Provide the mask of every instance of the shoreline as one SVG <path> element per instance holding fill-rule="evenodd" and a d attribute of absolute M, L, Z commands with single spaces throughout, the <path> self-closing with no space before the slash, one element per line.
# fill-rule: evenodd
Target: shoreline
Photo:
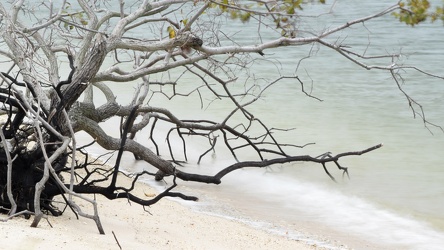
<path fill-rule="evenodd" d="M 37 228 L 31 228 L 32 217 L 28 221 L 22 217 L 14 218 L 6 222 L 0 221 L 0 229 L 2 233 L 1 245 L 13 250 L 44 249 L 70 249 L 77 250 L 80 246 L 84 249 L 227 249 L 297 249 L 301 250 L 314 249 L 392 249 L 381 240 L 375 240 L 354 237 L 352 232 L 339 232 L 331 228 L 302 220 L 292 225 L 282 221 L 273 222 L 261 216 L 252 217 L 246 216 L 233 207 L 221 205 L 214 201 L 217 197 L 207 197 L 197 203 L 179 200 L 174 198 L 164 198 L 150 207 L 144 208 L 137 204 L 129 203 L 126 199 L 110 200 L 97 194 L 96 198 L 100 218 L 106 235 L 100 235 L 94 221 L 83 217 L 77 219 L 68 207 L 61 217 L 48 216 L 48 220 L 43 219 Z M 162 191 L 152 183 L 144 181 L 138 181 L 133 193 L 141 197 L 155 195 Z M 80 206 L 85 213 L 92 214 L 92 205 L 75 197 L 76 204 Z M 119 173 L 118 182 L 120 186 L 130 186 L 131 179 Z M 82 195 L 93 200 L 94 195 Z M 0 215 L 0 220 L 5 219 L 7 215 Z M 61 201 L 61 197 L 57 196 L 55 201 Z M 58 208 L 63 209 L 63 205 L 59 204 Z"/>
<path fill-rule="evenodd" d="M 100 196 L 96 196 L 100 218 L 105 231 L 105 235 L 100 235 L 93 220 L 81 217 L 77 220 L 74 214 L 68 208 L 61 217 L 48 216 L 48 220 L 43 219 L 37 228 L 31 228 L 32 217 L 28 221 L 22 217 L 14 218 L 6 222 L 0 222 L 0 229 L 3 235 L 1 245 L 10 249 L 46 249 L 55 247 L 61 249 L 119 249 L 119 243 L 122 249 L 301 249 L 321 249 L 315 245 L 266 232 L 238 221 L 198 212 L 183 204 L 164 198 L 144 211 L 142 206 L 128 203 L 126 199 L 110 200 Z M 135 192 L 140 195 L 156 193 L 155 189 L 142 182 L 136 187 Z M 91 213 L 92 206 L 79 199 L 74 199 L 85 213 Z M 119 179 L 121 185 L 128 184 L 130 180 L 121 175 Z M 7 218 L 3 214 L 0 219 Z"/>
<path fill-rule="evenodd" d="M 106 235 L 100 235 L 94 221 L 83 217 L 77 219 L 72 211 L 68 207 L 61 217 L 48 216 L 47 220 L 43 219 L 37 228 L 31 228 L 32 218 L 27 220 L 22 217 L 14 218 L 6 222 L 1 221 L 7 215 L 0 215 L 0 229 L 3 233 L 0 244 L 13 250 L 44 249 L 70 249 L 77 250 L 78 248 L 98 250 L 107 249 L 294 249 L 298 250 L 319 249 L 392 249 L 380 239 L 373 240 L 355 236 L 353 232 L 340 230 L 305 219 L 289 222 L 283 217 L 277 220 L 263 214 L 245 213 L 245 207 L 240 209 L 229 202 L 223 202 L 228 197 L 220 197 L 201 193 L 197 196 L 202 199 L 196 202 L 184 201 L 176 198 L 166 197 L 150 207 L 144 209 L 141 205 L 130 203 L 125 199 L 109 200 L 100 195 L 96 196 L 98 211 Z M 163 190 L 162 186 L 155 185 L 159 182 L 140 179 L 132 193 L 142 198 L 152 198 Z M 78 198 L 74 198 L 76 204 L 80 206 L 84 213 L 92 214 L 93 209 L 92 205 Z M 118 181 L 119 186 L 130 186 L 132 180 L 123 174 L 119 174 Z M 64 203 L 61 196 L 57 196 L 54 204 L 62 211 Z M 197 191 L 196 187 L 182 186 L 187 191 Z M 94 199 L 94 195 L 81 195 L 90 199 Z"/>

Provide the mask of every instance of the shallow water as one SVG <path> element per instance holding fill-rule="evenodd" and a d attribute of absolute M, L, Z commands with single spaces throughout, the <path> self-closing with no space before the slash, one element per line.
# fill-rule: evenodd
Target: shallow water
<path fill-rule="evenodd" d="M 333 166 L 329 168 L 339 182 L 333 183 L 318 165 L 306 163 L 289 164 L 261 170 L 245 169 L 228 175 L 219 186 L 180 182 L 178 190 L 201 198 L 199 203 L 186 203 L 200 211 L 224 216 L 291 237 L 335 249 L 334 238 L 357 249 L 441 249 L 444 244 L 444 168 L 441 155 L 444 150 L 444 133 L 432 126 L 426 128 L 418 116 L 415 120 L 407 102 L 388 72 L 368 71 L 352 63 L 328 48 L 304 46 L 278 49 L 256 58 L 253 72 L 257 78 L 274 79 L 278 70 L 283 74 L 297 74 L 305 83 L 305 89 L 323 102 L 309 98 L 302 93 L 300 84 L 293 81 L 283 81 L 267 91 L 263 98 L 250 108 L 260 119 L 274 127 L 296 129 L 276 136 L 284 142 L 298 144 L 317 143 L 302 149 L 294 149 L 291 153 L 317 155 L 329 151 L 333 153 L 360 150 L 384 142 L 383 148 L 362 156 L 344 159 L 340 162 L 349 168 L 351 179 L 343 179 Z M 444 63 L 444 30 L 442 23 L 426 24 L 413 28 L 400 24 L 390 15 L 346 31 L 328 41 L 342 41 L 356 50 L 369 56 L 382 53 L 404 53 L 400 60 L 407 65 L 415 65 L 429 72 L 442 75 Z M 424 107 L 425 115 L 430 122 L 444 126 L 444 80 L 426 77 L 413 71 L 403 73 L 406 82 L 401 86 Z M 397 1 L 338 1 L 333 13 L 309 19 L 299 26 L 310 31 L 319 31 L 381 10 Z M 167 103 L 165 98 L 153 98 L 149 105 L 169 107 L 181 120 L 201 116 L 221 121 L 233 107 L 219 100 L 202 110 L 198 96 L 193 94 L 190 98 L 177 98 Z M 183 171 L 213 174 L 234 161 L 222 148 L 216 154 L 205 157 L 200 165 L 195 164 L 199 155 L 208 148 L 201 141 L 187 138 L 190 163 Z M 111 84 L 123 104 L 130 99 L 133 91 L 127 84 Z M 138 170 L 150 167 L 135 161 L 127 154 L 125 160 L 127 170 Z M 246 24 L 230 22 L 227 32 L 233 34 L 245 28 Z M 329 6 L 315 5 L 305 9 L 304 14 L 319 13 L 320 9 L 327 11 Z M 117 121 L 111 119 L 106 126 L 110 134 L 114 134 Z M 250 41 L 251 37 L 238 33 L 236 38 L 239 43 Z M 312 50 L 311 58 L 303 60 L 296 73 L 295 65 Z M 183 77 L 181 81 L 192 86 L 196 79 Z M 86 136 L 79 134 L 79 142 L 90 142 Z M 327 238 L 308 237 L 312 234 L 325 234 Z M 141 133 L 136 139 L 140 141 L 146 140 L 146 134 Z M 146 180 L 150 184 L 162 189 L 161 184 Z M 254 157 L 247 152 L 243 156 L 246 160 Z M 162 156 L 169 153 L 163 143 Z M 241 89 L 244 83 L 240 80 L 236 83 Z M 212 101 L 204 98 L 204 102 L 207 106 Z M 164 143 L 159 133 L 158 142 Z M 102 152 L 92 150 L 96 156 Z M 175 145 L 180 151 L 180 144 Z"/>
<path fill-rule="evenodd" d="M 376 248 L 372 244 L 381 243 L 377 248 L 398 249 L 440 249 L 444 244 L 444 171 L 440 154 L 444 151 L 444 133 L 430 125 L 430 132 L 418 117 L 414 119 L 407 102 L 388 72 L 368 71 L 359 67 L 328 49 L 322 47 L 311 58 L 303 61 L 297 73 L 320 102 L 301 93 L 299 83 L 284 81 L 268 91 L 264 98 L 250 108 L 273 127 L 296 128 L 292 131 L 276 136 L 284 141 L 302 145 L 313 142 L 317 144 L 301 149 L 295 149 L 292 153 L 317 155 L 331 150 L 333 154 L 348 151 L 360 150 L 384 142 L 383 148 L 362 156 L 343 159 L 342 164 L 349 167 L 351 180 L 341 178 L 341 174 L 330 167 L 338 182 L 333 183 L 318 165 L 306 163 L 289 164 L 262 170 L 240 170 L 226 177 L 220 186 L 180 183 L 182 191 L 201 197 L 201 202 L 193 205 L 196 209 L 246 221 L 301 239 L 300 230 L 309 233 L 319 228 L 345 243 L 352 238 L 357 245 L 349 244 L 357 249 Z M 444 63 L 444 30 L 441 24 L 424 24 L 416 28 L 407 27 L 388 16 L 342 34 L 340 39 L 354 48 L 368 54 L 399 52 L 399 47 L 406 55 L 402 59 L 406 65 L 416 65 L 432 73 L 442 74 Z M 433 123 L 444 125 L 444 81 L 434 78 L 427 78 L 412 71 L 406 71 L 404 89 L 424 106 L 426 117 Z M 323 29 L 353 18 L 364 16 L 382 9 L 394 1 L 361 2 L 355 1 L 338 1 L 334 12 L 300 25 Z M 168 104 L 161 98 L 149 101 L 152 106 L 169 106 L 182 120 L 198 115 L 221 120 L 231 109 L 222 102 L 216 102 L 204 110 L 200 109 L 199 98 L 194 94 L 191 99 L 179 98 Z M 200 165 L 195 165 L 198 155 L 206 150 L 201 141 L 187 138 L 190 163 L 184 170 L 188 172 L 213 173 L 234 161 L 224 150 L 205 158 Z M 300 48 L 284 48 L 266 55 L 266 59 L 275 58 L 282 62 L 281 72 L 293 74 L 298 59 L 306 56 L 311 47 L 307 46 Z M 254 64 L 256 77 L 273 78 L 269 75 L 277 68 L 268 61 L 258 61 Z M 124 100 L 132 94 L 126 85 L 116 84 L 113 88 L 120 93 L 117 99 Z M 127 169 L 149 168 L 142 163 L 135 163 Z M 233 32 L 243 26 L 232 24 Z M 132 160 L 129 155 L 125 162 L 131 165 Z M 315 12 L 319 5 L 306 10 Z M 248 159 L 254 156 L 247 154 L 243 156 Z M 369 42 L 368 31 L 373 37 Z M 137 139 L 144 140 L 142 133 Z M 169 154 L 164 147 L 163 155 Z M 260 224 L 267 220 L 270 224 Z M 325 238 L 326 245 L 332 247 Z"/>

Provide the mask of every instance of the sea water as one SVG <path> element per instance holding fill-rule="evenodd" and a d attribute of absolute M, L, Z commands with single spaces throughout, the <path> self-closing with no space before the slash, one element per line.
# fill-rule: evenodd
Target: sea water
<path fill-rule="evenodd" d="M 330 180 L 320 165 L 309 163 L 297 163 L 257 170 L 247 169 L 234 172 L 224 178 L 220 186 L 179 183 L 185 192 L 199 196 L 202 200 L 194 207 L 202 211 L 236 219 L 301 240 L 310 241 L 317 237 L 304 238 L 320 229 L 329 236 L 357 249 L 441 249 L 444 245 L 444 171 L 440 154 L 444 151 L 444 133 L 439 129 L 429 124 L 425 126 L 420 116 L 422 111 L 419 106 L 414 107 L 417 114 L 413 113 L 407 100 L 388 71 L 365 70 L 324 46 L 289 47 L 267 52 L 265 58 L 279 60 L 281 64 L 273 64 L 273 60 L 256 60 L 253 73 L 258 78 L 272 79 L 271 72 L 279 71 L 283 74 L 297 74 L 304 82 L 305 90 L 323 102 L 308 97 L 301 92 L 301 85 L 295 81 L 283 81 L 266 92 L 263 98 L 249 109 L 260 119 L 274 127 L 295 129 L 284 133 L 276 133 L 277 137 L 287 143 L 303 144 L 316 143 L 301 149 L 289 150 L 295 154 L 310 154 L 315 156 L 327 152 L 337 153 L 360 150 L 381 143 L 385 144 L 382 148 L 362 156 L 341 159 L 340 163 L 349 168 L 350 178 L 343 178 L 333 165 L 328 166 L 336 179 L 336 183 Z M 403 52 L 400 63 L 415 66 L 430 73 L 442 75 L 444 63 L 444 31 L 441 23 L 428 23 L 412 28 L 399 23 L 391 16 L 386 16 L 345 31 L 327 41 L 332 42 L 340 41 L 356 51 L 370 56 Z M 427 77 L 413 70 L 401 70 L 405 81 L 398 83 L 413 99 L 422 105 L 427 121 L 444 126 L 444 80 L 436 78 Z M 300 25 L 313 27 L 313 31 L 328 29 L 349 20 L 376 13 L 389 6 L 391 1 L 368 2 L 337 1 L 333 12 Z M 196 157 L 206 150 L 199 141 L 186 138 L 187 142 L 195 147 L 187 147 L 190 161 L 181 171 L 211 174 L 234 162 L 229 153 L 223 151 L 204 158 L 200 165 L 196 165 Z M 221 120 L 227 115 L 231 107 L 222 102 L 216 102 L 202 112 L 199 101 L 190 102 L 188 98 L 177 98 L 178 103 L 170 106 L 181 119 L 189 119 L 201 115 Z M 334 248 L 335 244 L 324 238 L 314 242 L 318 245 Z M 389 60 L 376 60 L 368 64 L 391 65 Z M 311 52 L 311 57 L 302 61 L 297 71 L 294 65 Z M 245 27 L 232 25 L 233 33 Z M 163 100 L 149 104 L 162 106 Z M 191 96 L 198 100 L 197 95 Z"/>
<path fill-rule="evenodd" d="M 262 169 L 245 169 L 234 172 L 224 178 L 219 186 L 181 182 L 176 191 L 200 197 L 199 203 L 187 203 L 200 211 L 236 219 L 257 227 L 329 248 L 335 248 L 334 238 L 357 249 L 442 249 L 444 245 L 444 168 L 441 155 L 444 150 L 444 132 L 429 124 L 426 128 L 421 118 L 422 110 L 415 105 L 417 115 L 413 113 L 407 100 L 388 71 L 366 70 L 328 48 L 316 44 L 265 51 L 265 57 L 256 57 L 252 73 L 258 79 L 273 80 L 277 73 L 299 76 L 304 83 L 304 90 L 317 98 L 307 97 L 301 90 L 301 84 L 294 80 L 284 80 L 267 90 L 262 98 L 248 109 L 271 127 L 293 129 L 284 133 L 276 132 L 275 136 L 283 142 L 309 146 L 289 150 L 293 155 L 308 154 L 315 156 L 327 152 L 337 153 L 360 150 L 381 143 L 385 144 L 382 148 L 361 156 L 341 159 L 340 163 L 349 168 L 350 178 L 343 178 L 333 165 L 326 165 L 338 182 L 331 181 L 320 165 L 312 163 L 296 163 Z M 403 52 L 400 63 L 416 66 L 425 71 L 442 76 L 444 63 L 444 29 L 441 23 L 426 23 L 414 28 L 398 23 L 391 15 L 356 26 L 328 39 L 330 43 L 341 42 L 354 50 L 367 56 Z M 315 33 L 357 18 L 377 13 L 396 1 L 349 1 L 336 1 L 333 11 L 328 13 L 330 6 L 315 5 L 305 8 L 306 21 L 300 23 L 300 28 Z M 412 70 L 400 70 L 406 82 L 400 82 L 400 86 L 423 107 L 427 121 L 444 126 L 444 80 L 427 76 Z M 169 104 L 165 98 L 152 98 L 150 105 L 170 108 L 181 120 L 204 117 L 222 121 L 233 107 L 223 101 L 205 99 L 203 109 L 198 95 L 194 93 L 190 97 L 176 98 Z M 184 164 L 183 171 L 214 174 L 235 161 L 230 154 L 222 149 L 203 158 L 200 164 L 196 164 L 197 157 L 209 147 L 198 139 L 186 138 L 188 144 L 189 164 Z M 134 89 L 125 84 L 111 84 L 119 101 L 125 102 L 130 99 Z M 153 169 L 142 162 L 135 162 L 128 153 L 123 167 L 129 170 Z M 249 28 L 247 25 L 230 21 L 226 28 L 231 35 Z M 161 155 L 169 157 L 164 140 L 159 132 L 158 142 L 163 146 Z M 236 38 L 241 44 L 251 38 L 240 32 Z M 111 120 L 106 127 L 111 135 L 118 122 Z M 389 60 L 373 60 L 370 64 L 390 65 Z M 163 190 L 165 184 L 146 179 L 149 183 Z M 135 139 L 141 142 L 147 140 L 147 134 L 141 133 Z M 243 154 L 241 159 L 253 159 L 254 153 Z M 318 233 L 325 234 L 324 238 L 306 237 Z M 197 81 L 183 77 L 181 83 Z M 238 81 L 232 87 L 243 86 L 244 82 Z M 319 10 L 327 14 L 318 17 Z M 180 144 L 174 147 L 181 152 Z M 258 80 L 256 84 L 267 84 Z"/>

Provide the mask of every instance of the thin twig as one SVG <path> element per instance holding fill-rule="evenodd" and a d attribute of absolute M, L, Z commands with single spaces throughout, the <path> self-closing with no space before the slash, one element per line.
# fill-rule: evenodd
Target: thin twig
<path fill-rule="evenodd" d="M 119 247 L 119 249 L 123 249 L 122 248 L 117 238 L 115 233 L 114 232 L 113 230 L 112 233 L 116 242 Z"/>

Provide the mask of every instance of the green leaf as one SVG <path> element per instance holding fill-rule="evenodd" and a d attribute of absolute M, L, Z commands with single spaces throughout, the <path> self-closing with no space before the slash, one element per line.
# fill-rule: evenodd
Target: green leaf
<path fill-rule="evenodd" d="M 250 17 L 251 17 L 251 13 L 249 12 L 244 13 L 246 14 L 241 14 L 240 18 L 242 22 L 246 22 L 249 21 Z"/>
<path fill-rule="evenodd" d="M 228 1 L 229 0 L 222 0 L 222 4 L 223 4 L 225 5 L 221 5 L 219 6 L 222 11 L 225 12 L 227 10 L 227 6 L 225 6 L 229 4 Z"/>

